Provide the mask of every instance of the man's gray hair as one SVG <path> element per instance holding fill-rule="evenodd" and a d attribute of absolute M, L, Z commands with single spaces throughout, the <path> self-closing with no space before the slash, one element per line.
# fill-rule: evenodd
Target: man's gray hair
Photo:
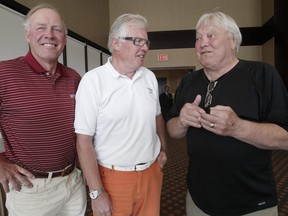
<path fill-rule="evenodd" d="M 62 21 L 64 29 L 65 34 L 69 33 L 68 32 L 64 19 L 63 19 L 57 9 L 51 5 L 46 3 L 42 3 L 34 7 L 29 11 L 25 17 L 23 22 L 24 30 L 27 31 L 29 30 L 30 26 L 30 17 L 37 11 L 41 9 L 44 9 L 45 8 L 54 10 L 57 14 L 58 13 Z"/>
<path fill-rule="evenodd" d="M 242 41 L 242 35 L 238 26 L 234 20 L 234 19 L 229 16 L 230 15 L 225 14 L 222 12 L 213 12 L 209 13 L 206 13 L 201 16 L 198 21 L 196 25 L 196 30 L 202 25 L 211 24 L 224 29 L 228 32 L 231 39 L 235 41 L 236 45 L 236 51 L 238 51 Z"/>
<path fill-rule="evenodd" d="M 148 27 L 148 23 L 145 17 L 142 16 L 138 14 L 124 14 L 120 16 L 115 20 L 110 29 L 108 41 L 108 48 L 111 53 L 112 53 L 113 49 L 112 42 L 113 38 L 126 37 L 129 29 L 131 27 L 142 28 L 147 29 Z"/>

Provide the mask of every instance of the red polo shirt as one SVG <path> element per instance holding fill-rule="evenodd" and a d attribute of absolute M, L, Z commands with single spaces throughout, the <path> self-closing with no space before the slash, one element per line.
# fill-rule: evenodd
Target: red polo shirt
<path fill-rule="evenodd" d="M 74 70 L 58 63 L 56 74 L 53 78 L 48 74 L 34 58 L 29 51 L 26 56 L 6 61 L 0 62 L 0 126 L 5 148 L 5 154 L 8 159 L 29 170 L 37 170 L 45 172 L 60 170 L 74 162 L 76 158 L 76 149 L 74 127 L 74 116 L 75 96 L 77 88 L 81 78 L 79 74 Z"/>

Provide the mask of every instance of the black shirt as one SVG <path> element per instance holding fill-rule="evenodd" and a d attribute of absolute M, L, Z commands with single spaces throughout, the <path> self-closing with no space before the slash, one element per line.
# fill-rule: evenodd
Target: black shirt
<path fill-rule="evenodd" d="M 231 137 L 217 135 L 202 128 L 198 128 L 190 127 L 187 132 L 187 144 L 189 159 L 189 163 L 187 179 L 187 186 L 194 202 L 200 209 L 210 215 L 228 216 L 234 216 L 246 214 L 255 211 L 268 208 L 277 205 L 277 200 L 276 185 L 274 179 L 271 159 L 273 153 L 269 150 L 263 150 Z M 212 92 L 212 101 L 211 106 L 219 105 L 230 106 L 240 118 L 257 122 L 269 122 L 277 124 L 288 131 L 288 97 L 286 89 L 278 73 L 272 66 L 263 63 L 240 60 L 236 66 L 217 80 L 217 84 L 215 88 Z M 183 79 L 175 94 L 174 105 L 167 116 L 168 120 L 179 115 L 180 111 L 184 104 L 193 102 L 198 93 L 203 97 L 199 107 L 204 107 L 204 100 L 207 90 L 207 86 L 210 82 L 202 69 L 191 73 Z"/>

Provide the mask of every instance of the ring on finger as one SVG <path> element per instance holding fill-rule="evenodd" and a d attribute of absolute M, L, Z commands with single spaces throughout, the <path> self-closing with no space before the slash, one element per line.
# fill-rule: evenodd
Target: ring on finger
<path fill-rule="evenodd" d="M 212 128 L 214 128 L 215 124 L 215 123 L 210 122 L 209 126 Z"/>

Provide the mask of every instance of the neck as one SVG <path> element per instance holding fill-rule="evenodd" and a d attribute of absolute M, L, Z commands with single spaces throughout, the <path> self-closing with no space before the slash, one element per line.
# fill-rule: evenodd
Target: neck
<path fill-rule="evenodd" d="M 117 72 L 130 78 L 131 79 L 132 79 L 136 72 L 136 70 L 132 70 L 132 69 L 130 70 L 126 65 L 121 62 L 116 60 L 116 58 L 112 58 L 111 64 Z"/>
<path fill-rule="evenodd" d="M 228 64 L 224 67 L 215 69 L 213 68 L 205 68 L 204 66 L 204 71 L 206 75 L 210 81 L 214 81 L 218 79 L 225 74 L 231 70 L 239 61 L 236 57 L 235 59 Z"/>

